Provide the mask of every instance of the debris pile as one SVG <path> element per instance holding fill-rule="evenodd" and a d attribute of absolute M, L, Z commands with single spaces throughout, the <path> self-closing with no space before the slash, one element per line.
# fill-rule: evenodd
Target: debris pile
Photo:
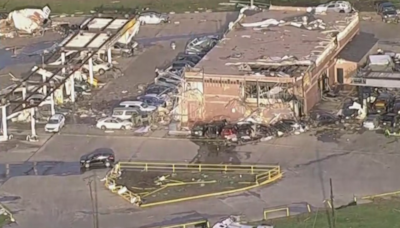
<path fill-rule="evenodd" d="M 18 10 L 13 11 L 8 14 L 7 18 L 0 20 L 0 37 L 12 38 L 18 35 L 29 35 L 42 34 L 46 25 L 50 24 L 49 16 L 51 12 L 50 7 L 46 6 L 42 9 L 33 9 L 29 8 Z"/>
<path fill-rule="evenodd" d="M 268 124 L 270 125 L 260 123 L 251 119 L 247 119 L 236 123 L 230 123 L 226 120 L 209 122 L 210 123 L 196 123 L 191 130 L 191 137 L 195 138 L 216 139 L 226 140 L 226 141 L 240 144 L 248 142 L 261 141 L 267 141 L 276 138 L 295 134 L 299 134 L 308 130 L 308 126 L 306 122 L 287 119 L 283 119 L 273 124 Z"/>

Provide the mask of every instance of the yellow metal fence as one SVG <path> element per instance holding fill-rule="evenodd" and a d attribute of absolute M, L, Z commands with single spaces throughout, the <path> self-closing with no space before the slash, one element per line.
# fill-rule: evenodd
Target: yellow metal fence
<path fill-rule="evenodd" d="M 134 162 L 119 162 L 107 175 L 105 179 L 105 186 L 112 192 L 119 195 L 124 199 L 131 203 L 141 207 L 147 207 L 168 204 L 184 201 L 202 198 L 235 193 L 248 190 L 256 187 L 270 183 L 279 179 L 282 177 L 280 166 L 270 165 L 234 165 L 212 164 L 195 164 L 173 163 L 156 163 Z M 142 198 L 149 194 L 137 194 L 131 191 L 124 186 L 117 186 L 115 179 L 118 177 L 122 170 L 158 171 L 175 172 L 229 172 L 241 174 L 250 174 L 255 175 L 255 181 L 251 183 L 247 186 L 242 188 L 231 190 L 187 197 L 170 200 L 144 204 Z M 168 185 L 162 187 L 161 189 L 169 187 Z"/>
<path fill-rule="evenodd" d="M 216 172 L 228 172 L 247 173 L 254 174 L 262 172 L 266 172 L 272 170 L 278 170 L 280 173 L 280 166 L 274 165 L 236 165 L 214 164 L 198 164 L 176 163 L 156 163 L 134 162 L 120 162 L 119 165 L 120 169 L 133 169 L 147 171 L 164 171 L 177 172 L 182 171 L 186 172 L 190 171 L 195 172 L 201 172 L 206 171 L 211 172 L 215 171 Z"/>
<path fill-rule="evenodd" d="M 15 220 L 12 213 L 4 206 L 1 203 L 0 206 L 0 210 L 2 213 L 2 215 L 6 216 L 11 222 L 15 222 Z"/>

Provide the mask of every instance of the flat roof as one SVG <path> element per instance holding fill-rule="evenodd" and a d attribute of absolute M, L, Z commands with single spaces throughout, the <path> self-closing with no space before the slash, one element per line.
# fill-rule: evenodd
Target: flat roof
<path fill-rule="evenodd" d="M 127 18 L 128 19 L 123 19 L 96 17 L 92 17 L 94 18 L 89 18 L 85 20 L 82 24 L 83 25 L 87 25 L 87 27 L 89 31 L 94 30 L 103 30 L 101 29 L 108 30 L 116 30 L 120 29 L 131 19 Z"/>
<path fill-rule="evenodd" d="M 94 17 L 85 19 L 81 26 L 82 27 L 87 26 L 87 30 L 82 30 L 78 33 L 71 34 L 64 39 L 64 40 L 60 42 L 59 46 L 63 46 L 65 49 L 88 48 L 96 49 L 101 47 L 108 39 L 110 43 L 116 42 L 116 39 L 109 40 L 110 37 L 118 34 L 116 32 L 122 29 L 126 25 L 131 21 L 133 26 L 136 21 L 134 18 L 121 19 L 119 18 L 108 18 Z"/>
<path fill-rule="evenodd" d="M 269 62 L 277 58 L 281 58 L 291 56 L 302 62 L 315 61 L 332 39 L 332 33 L 337 33 L 345 29 L 351 20 L 346 20 L 346 14 L 336 13 L 329 13 L 326 15 L 314 15 L 302 12 L 282 11 L 262 11 L 246 17 L 231 30 L 195 67 L 201 69 L 207 74 L 232 75 L 243 75 L 244 73 L 239 71 L 237 66 L 226 66 L 230 63 L 236 64 L 246 62 Z M 275 19 L 280 25 L 262 26 L 254 27 L 254 24 L 248 24 L 267 20 L 268 19 Z M 302 27 L 302 23 L 305 16 L 307 17 L 307 23 Z"/>

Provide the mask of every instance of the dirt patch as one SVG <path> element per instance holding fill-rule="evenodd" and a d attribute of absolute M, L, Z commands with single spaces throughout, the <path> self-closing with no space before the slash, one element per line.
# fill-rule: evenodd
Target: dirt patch
<path fill-rule="evenodd" d="M 188 197 L 238 189 L 253 185 L 255 181 L 255 175 L 247 174 L 230 173 L 210 172 L 180 172 L 174 173 L 150 171 L 146 172 L 134 171 L 123 171 L 121 176 L 117 180 L 117 185 L 125 186 L 131 191 L 137 194 L 141 195 L 142 199 L 145 204 L 177 199 Z"/>

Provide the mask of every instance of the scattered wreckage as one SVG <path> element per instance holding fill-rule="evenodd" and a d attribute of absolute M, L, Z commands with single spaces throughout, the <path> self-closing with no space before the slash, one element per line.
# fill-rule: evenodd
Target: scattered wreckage
<path fill-rule="evenodd" d="M 191 138 L 200 139 L 198 138 L 209 139 L 214 139 L 225 140 L 229 143 L 235 143 L 242 144 L 248 142 L 263 141 L 267 141 L 277 137 L 281 137 L 293 134 L 299 134 L 308 130 L 308 124 L 303 121 L 299 121 L 288 119 L 283 119 L 273 124 L 263 124 L 251 118 L 249 118 L 235 123 L 230 123 L 226 120 L 216 121 L 205 123 L 199 122 L 194 125 L 190 132 Z"/>
<path fill-rule="evenodd" d="M 163 23 L 170 23 L 170 20 L 168 14 L 165 14 L 153 11 L 144 11 L 146 12 L 141 12 L 138 18 L 138 19 L 142 26 L 147 24 L 151 25 Z"/>
<path fill-rule="evenodd" d="M 0 37 L 13 38 L 17 36 L 32 35 L 43 34 L 45 28 L 51 24 L 50 15 L 51 11 L 49 7 L 46 6 L 42 9 L 38 9 L 28 8 L 19 10 L 15 10 L 9 13 L 6 19 L 0 19 Z"/>

